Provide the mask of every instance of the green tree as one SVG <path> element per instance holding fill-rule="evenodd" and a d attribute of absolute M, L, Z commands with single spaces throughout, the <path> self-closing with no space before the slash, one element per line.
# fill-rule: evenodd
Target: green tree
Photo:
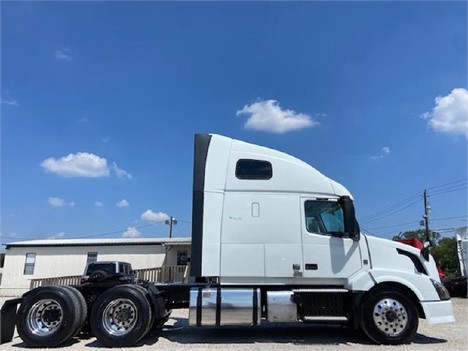
<path fill-rule="evenodd" d="M 448 238 L 443 238 L 438 241 L 438 244 L 431 249 L 431 253 L 434 257 L 435 261 L 440 264 L 444 272 L 448 276 L 454 276 L 458 268 L 457 243 L 455 237 L 446 237 Z"/>

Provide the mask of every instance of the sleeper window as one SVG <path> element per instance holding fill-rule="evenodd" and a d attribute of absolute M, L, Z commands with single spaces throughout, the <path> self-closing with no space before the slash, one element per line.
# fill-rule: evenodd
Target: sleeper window
<path fill-rule="evenodd" d="M 236 177 L 239 179 L 264 180 L 272 179 L 273 174 L 272 167 L 271 163 L 267 161 L 247 159 L 241 159 L 237 161 L 236 168 Z"/>

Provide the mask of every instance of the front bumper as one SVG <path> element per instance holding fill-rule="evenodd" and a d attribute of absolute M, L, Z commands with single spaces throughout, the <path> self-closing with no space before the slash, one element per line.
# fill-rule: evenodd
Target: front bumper
<path fill-rule="evenodd" d="M 421 302 L 426 318 L 427 324 L 435 324 L 455 322 L 455 319 L 453 313 L 453 308 L 451 300 L 445 300 L 443 301 L 439 301 Z"/>

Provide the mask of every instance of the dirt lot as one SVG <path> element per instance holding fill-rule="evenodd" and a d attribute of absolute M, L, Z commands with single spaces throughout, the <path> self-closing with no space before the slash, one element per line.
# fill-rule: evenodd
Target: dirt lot
<path fill-rule="evenodd" d="M 412 345 L 392 346 L 377 346 L 369 342 L 367 338 L 352 331 L 328 326 L 315 326 L 303 324 L 285 325 L 265 325 L 254 328 L 208 328 L 204 329 L 188 327 L 188 310 L 175 310 L 167 326 L 159 335 L 149 336 L 138 344 L 140 350 L 152 349 L 177 351 L 182 350 L 303 350 L 336 350 L 343 349 L 366 350 L 384 350 L 459 351 L 467 349 L 468 341 L 468 299 L 453 299 L 456 323 L 429 326 L 424 320 L 420 320 L 419 332 Z M 86 339 L 75 339 L 57 350 L 69 350 L 84 349 L 93 350 L 105 349 L 93 338 Z M 19 350 L 27 347 L 16 335 L 12 342 L 0 346 L 0 350 Z M 6 299 L 0 299 L 1 304 Z"/>

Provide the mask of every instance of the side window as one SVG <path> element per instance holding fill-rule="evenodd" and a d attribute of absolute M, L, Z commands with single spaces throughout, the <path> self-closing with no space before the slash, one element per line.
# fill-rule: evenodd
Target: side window
<path fill-rule="evenodd" d="M 305 209 L 306 227 L 308 232 L 329 235 L 342 235 L 344 232 L 344 227 L 343 212 L 341 206 L 336 202 L 316 200 L 318 201 L 305 201 Z"/>
<path fill-rule="evenodd" d="M 24 270 L 24 275 L 32 275 L 34 274 L 34 270 L 36 257 L 36 253 L 27 253 L 26 256 Z"/>
<path fill-rule="evenodd" d="M 247 159 L 241 159 L 237 161 L 236 168 L 236 176 L 238 179 L 265 180 L 271 179 L 273 175 L 272 166 L 270 162 L 266 161 Z"/>
<path fill-rule="evenodd" d="M 87 266 L 92 263 L 93 263 L 97 262 L 97 258 L 98 254 L 97 252 L 88 252 L 87 257 Z"/>
<path fill-rule="evenodd" d="M 119 263 L 119 273 L 129 274 L 131 272 L 130 265 L 126 263 Z"/>
<path fill-rule="evenodd" d="M 178 250 L 177 253 L 177 265 L 187 265 L 188 261 L 188 257 L 187 252 L 186 250 Z"/>

